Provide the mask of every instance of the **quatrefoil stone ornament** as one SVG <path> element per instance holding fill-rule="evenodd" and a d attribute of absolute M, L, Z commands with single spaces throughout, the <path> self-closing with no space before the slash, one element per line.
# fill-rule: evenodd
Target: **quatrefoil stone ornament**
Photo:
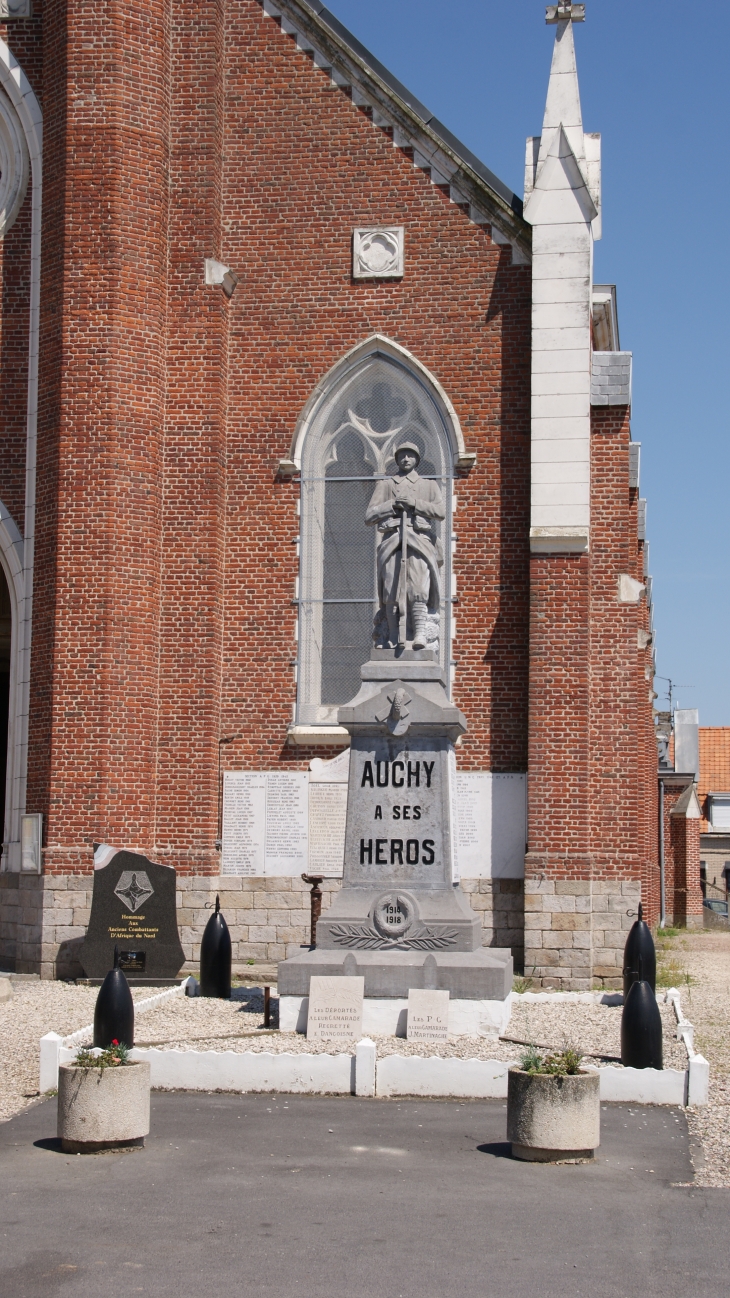
<path fill-rule="evenodd" d="M 356 228 L 353 233 L 353 278 L 358 279 L 384 279 L 401 278 L 404 273 L 404 226 L 396 227 L 378 227 Z"/>

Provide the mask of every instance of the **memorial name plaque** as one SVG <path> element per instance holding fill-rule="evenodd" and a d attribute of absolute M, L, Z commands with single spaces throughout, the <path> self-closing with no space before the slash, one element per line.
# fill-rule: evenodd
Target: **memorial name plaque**
<path fill-rule="evenodd" d="M 364 976 L 343 976 L 331 977 L 314 975 L 310 979 L 307 1030 L 307 1038 L 312 1040 L 355 1039 L 362 1035 Z"/>
<path fill-rule="evenodd" d="M 467 879 L 482 878 L 524 878 L 524 860 L 526 837 L 526 776 L 521 773 L 501 773 L 460 771 L 456 773 L 454 808 L 454 832 L 455 876 Z"/>
<path fill-rule="evenodd" d="M 328 763 L 314 758 L 309 772 L 226 772 L 224 777 L 222 874 L 254 877 L 277 876 L 299 877 L 304 871 L 332 878 L 343 876 L 348 785 L 349 750 Z M 456 770 L 453 751 L 448 756 L 452 830 L 451 857 L 451 882 L 476 878 L 523 878 L 526 831 L 526 776 L 521 773 L 499 773 Z M 424 795 L 437 792 L 438 771 L 424 760 L 418 772 L 419 784 L 413 767 L 410 789 L 406 773 L 404 795 L 386 812 L 387 792 L 377 799 L 379 817 L 400 817 L 405 836 L 387 844 L 388 858 L 393 854 L 398 865 L 399 842 L 404 853 L 416 854 L 415 830 L 425 828 Z M 427 864 L 437 837 L 419 832 L 418 847 L 422 865 Z M 397 761 L 393 773 L 396 789 L 401 773 Z M 385 851 L 381 842 L 375 840 L 372 851 Z M 384 778 L 382 767 L 373 767 L 376 777 Z"/>
<path fill-rule="evenodd" d="M 223 805 L 223 840 L 221 874 L 251 877 L 280 876 L 297 876 L 307 869 L 308 853 L 308 776 L 306 772 L 226 772 L 224 776 Z"/>
<path fill-rule="evenodd" d="M 309 873 L 328 877 L 342 877 L 343 871 L 348 785 L 342 782 L 329 784 L 317 782 L 309 785 Z"/>
<path fill-rule="evenodd" d="M 431 990 L 410 988 L 408 997 L 407 1040 L 429 1042 L 448 1041 L 448 1022 L 449 990 Z"/>

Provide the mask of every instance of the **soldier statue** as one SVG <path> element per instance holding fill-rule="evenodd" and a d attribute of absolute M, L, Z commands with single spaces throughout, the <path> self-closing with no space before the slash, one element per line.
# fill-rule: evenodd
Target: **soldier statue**
<path fill-rule="evenodd" d="M 435 481 L 421 478 L 416 470 L 421 457 L 417 446 L 404 440 L 394 452 L 399 474 L 377 483 L 365 515 L 366 524 L 376 525 L 382 537 L 377 550 L 378 597 L 380 606 L 375 625 L 387 620 L 388 636 L 386 647 L 406 647 L 409 617 L 412 630 L 412 648 L 423 649 L 427 643 L 427 614 L 438 611 L 440 598 L 439 568 L 443 565 L 443 553 L 440 541 L 435 534 L 434 521 L 446 518 L 440 487 Z"/>

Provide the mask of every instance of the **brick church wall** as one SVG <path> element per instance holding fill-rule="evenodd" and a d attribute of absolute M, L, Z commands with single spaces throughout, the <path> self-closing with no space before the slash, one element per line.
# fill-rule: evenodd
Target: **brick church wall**
<path fill-rule="evenodd" d="M 91 841 L 122 841 L 188 873 L 217 872 L 217 736 L 244 732 L 224 755 L 232 769 L 305 768 L 314 753 L 285 747 L 292 713 L 298 485 L 275 477 L 298 416 L 317 381 L 354 344 L 378 330 L 394 338 L 432 368 L 453 400 L 478 466 L 459 486 L 456 700 L 470 718 L 461 758 L 464 767 L 521 771 L 526 763 L 526 536 L 529 434 L 529 268 L 511 266 L 510 250 L 497 245 L 300 52 L 253 0 L 243 0 L 226 29 L 226 92 L 218 84 L 221 31 L 215 8 L 201 2 L 175 13 L 167 97 L 164 68 L 149 59 L 162 38 L 162 9 L 145 5 L 116 80 L 103 77 L 122 33 L 103 35 L 95 68 L 76 66 L 71 48 L 66 77 L 97 88 L 96 113 L 140 121 L 137 139 L 110 132 L 91 195 L 98 207 L 129 189 L 129 200 L 117 200 L 118 238 L 85 206 L 66 208 L 67 265 L 48 268 L 49 281 L 72 274 L 79 289 L 63 315 L 61 417 L 57 581 L 74 599 L 55 599 L 54 625 L 39 627 L 38 638 L 54 636 L 54 746 L 47 787 L 36 777 L 31 802 L 48 816 L 45 869 L 74 871 L 90 860 Z M 407 268 L 403 282 L 351 282 L 351 229 L 370 220 L 406 224 Z M 86 102 L 71 96 L 64 140 L 51 138 L 52 165 L 73 194 L 91 161 Z M 230 305 L 202 280 L 202 258 L 217 254 L 244 273 Z M 135 104 L 137 78 L 150 79 L 153 92 L 140 111 Z M 51 112 L 63 100 L 61 79 L 49 88 Z M 80 400 L 94 363 L 94 402 Z M 169 167 L 171 226 L 161 197 Z M 147 151 L 146 184 L 139 190 L 140 149 Z M 53 418 L 44 410 L 43 436 L 51 439 Z M 103 284 L 92 268 L 107 267 Z"/>
<path fill-rule="evenodd" d="M 28 810 L 45 814 L 44 879 L 22 884 L 27 922 L 4 917 L 3 955 L 55 969 L 54 943 L 64 965 L 85 921 L 86 901 L 65 905 L 63 879 L 90 881 L 93 841 L 125 845 L 178 868 L 182 899 L 203 878 L 236 894 L 235 882 L 218 880 L 218 737 L 241 732 L 243 738 L 223 750 L 230 769 L 306 769 L 312 756 L 332 755 L 285 745 L 295 696 L 295 592 L 298 483 L 276 477 L 301 410 L 321 376 L 354 345 L 377 331 L 395 339 L 435 373 L 456 408 L 476 468 L 457 483 L 455 699 L 470 721 L 458 760 L 466 770 L 525 771 L 527 752 L 530 272 L 422 170 L 300 50 L 253 0 L 229 8 L 199 0 L 174 10 L 155 0 L 99 10 L 48 11 L 42 28 L 46 142 L 36 578 Z M 352 282 L 351 230 L 369 222 L 406 225 L 406 274 L 401 282 Z M 466 881 L 491 941 L 521 946 L 521 884 Z M 306 940 L 305 922 L 287 923 L 270 904 L 250 910 L 265 923 L 240 923 L 240 957 L 280 954 Z M 203 258 L 220 258 L 240 275 L 233 299 L 203 282 Z M 298 890 L 300 881 L 257 881 L 259 893 Z M 192 960 L 199 935 L 196 919 L 186 940 Z"/>
<path fill-rule="evenodd" d="M 544 985 L 588 989 L 596 982 L 612 987 L 620 983 L 623 947 L 641 897 L 642 877 L 652 865 L 648 825 L 652 810 L 651 782 L 656 780 L 646 739 L 652 711 L 645 680 L 646 650 L 639 648 L 638 632 L 646 617 L 642 606 L 619 603 L 619 574 L 637 575 L 643 561 L 637 536 L 635 492 L 629 486 L 629 413 L 624 408 L 593 411 L 591 445 L 591 541 L 588 555 L 532 555 L 532 580 L 529 835 L 525 887 L 525 970 Z"/>
<path fill-rule="evenodd" d="M 27 810 L 44 814 L 43 877 L 0 877 L 2 957 L 50 976 L 73 970 L 90 900 L 93 843 L 104 841 L 145 853 L 178 869 L 180 919 L 186 958 L 194 964 L 210 899 L 220 890 L 234 912 L 234 960 L 281 958 L 308 941 L 308 898 L 302 881 L 221 879 L 219 853 L 219 738 L 242 735 L 222 750 L 225 769 L 306 769 L 311 758 L 335 753 L 286 746 L 295 698 L 298 483 L 276 474 L 301 411 L 322 376 L 351 348 L 377 331 L 407 348 L 438 378 L 455 408 L 476 466 L 456 483 L 454 699 L 470 723 L 457 757 L 462 769 L 520 772 L 530 764 L 527 882 L 462 880 L 489 943 L 509 946 L 539 982 L 576 987 L 618 980 L 623 942 L 642 888 L 656 910 L 656 761 L 647 682 L 646 607 L 618 604 L 618 573 L 642 576 L 643 556 L 636 538 L 636 493 L 628 487 L 628 419 L 623 408 L 593 412 L 591 548 L 587 555 L 529 555 L 531 274 L 432 179 L 288 37 L 254 0 L 197 0 L 171 7 L 159 0 L 110 1 L 104 8 L 49 6 L 42 24 L 13 24 L 9 38 L 43 98 L 45 120 L 44 223 L 35 598 Z M 22 252 L 29 233 L 25 210 L 5 247 L 2 343 L 21 359 L 11 383 L 7 481 L 0 486 L 22 513 L 24 424 Z M 401 281 L 352 281 L 351 231 L 368 223 L 405 225 L 406 271 Z M 220 259 L 240 277 L 232 299 L 203 281 L 204 258 Z"/>

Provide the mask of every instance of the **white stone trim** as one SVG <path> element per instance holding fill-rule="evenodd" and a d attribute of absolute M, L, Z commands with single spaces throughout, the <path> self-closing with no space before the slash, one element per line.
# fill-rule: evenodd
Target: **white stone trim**
<path fill-rule="evenodd" d="M 5 823 L 3 827 L 3 848 L 2 869 L 19 871 L 21 860 L 21 819 L 25 806 L 25 772 L 27 760 L 27 712 L 29 655 L 22 652 L 25 641 L 25 577 L 23 568 L 24 545 L 16 524 L 4 505 L 0 501 L 0 561 L 9 590 L 11 607 L 11 631 L 7 765 L 5 797 Z"/>
<path fill-rule="evenodd" d="M 671 988 L 665 993 L 665 1001 L 672 1003 L 677 1021 L 677 1038 L 683 1040 L 688 1056 L 688 1066 L 686 1104 L 696 1106 L 708 1104 L 709 1096 L 709 1077 L 710 1069 L 709 1062 L 701 1055 L 694 1051 L 694 1027 L 683 1015 L 679 990 Z"/>
<path fill-rule="evenodd" d="M 21 863 L 20 818 L 25 811 L 26 793 L 35 524 L 41 242 L 42 184 L 42 116 L 38 102 L 24 73 L 4 41 L 0 40 L 0 83 L 17 114 L 24 133 L 29 157 L 32 189 L 30 267 L 24 540 L 6 510 L 0 511 L 0 546 L 6 573 L 12 575 L 11 600 L 15 600 L 11 649 L 11 708 L 9 728 L 8 763 L 9 795 L 2 863 L 2 870 L 19 871 Z"/>
<path fill-rule="evenodd" d="M 647 587 L 629 574 L 623 573 L 618 575 L 618 602 L 623 604 L 638 605 L 641 601 L 642 596 L 646 590 Z"/>
<path fill-rule="evenodd" d="M 412 148 L 414 152 L 413 166 L 428 174 L 433 185 L 450 186 L 449 198 L 453 203 L 468 207 L 468 220 L 482 226 L 489 225 L 493 242 L 511 246 L 513 265 L 529 265 L 529 250 L 517 241 L 506 219 L 504 232 L 499 229 L 500 199 L 495 197 L 494 207 L 486 201 L 483 212 L 478 204 L 481 187 L 485 182 L 475 173 L 468 172 L 469 187 L 476 190 L 475 196 L 463 194 L 465 160 L 450 152 L 448 144 L 429 130 L 427 121 L 419 119 L 418 114 L 357 55 L 325 23 L 323 32 L 317 12 L 303 12 L 296 0 L 257 0 L 265 14 L 277 22 L 298 51 L 305 51 L 312 57 L 314 65 L 329 73 L 332 86 L 350 94 L 353 105 L 372 109 L 373 126 L 393 131 L 392 144 L 397 148 Z M 317 46 L 317 38 L 331 49 L 326 53 Z M 301 29 L 311 27 L 318 36 L 308 35 Z M 459 184 L 451 184 L 456 176 Z"/>
<path fill-rule="evenodd" d="M 287 732 L 287 745 L 292 746 L 343 746 L 350 747 L 350 733 L 345 728 L 337 725 L 321 725 L 291 724 Z"/>
<path fill-rule="evenodd" d="M 135 1049 L 130 1054 L 131 1059 L 150 1062 L 151 1084 L 154 1089 L 221 1090 L 245 1093 L 254 1092 L 329 1094 L 353 1094 L 355 1089 L 355 1056 L 350 1054 L 273 1054 L 266 1052 L 207 1052 L 152 1049 Z"/>
<path fill-rule="evenodd" d="M 352 273 L 354 279 L 401 279 L 404 274 L 404 226 L 378 226 L 358 227 L 353 230 L 352 260 Z M 373 245 L 377 240 L 382 257 L 373 256 Z M 383 245 L 387 245 L 388 255 L 382 258 Z"/>
<path fill-rule="evenodd" d="M 600 137 L 584 134 L 572 26 L 567 20 L 557 26 L 541 137 L 528 138 L 525 161 L 525 220 L 533 225 L 532 366 L 531 446 L 532 454 L 530 550 L 539 553 L 580 553 L 588 550 L 590 524 L 591 323 L 593 264 L 593 241 L 600 233 Z"/>
<path fill-rule="evenodd" d="M 364 1038 L 356 1045 L 355 1070 L 355 1094 L 360 1097 L 371 1098 L 375 1096 L 376 1088 L 377 1049 L 375 1044 L 370 1038 Z"/>
<path fill-rule="evenodd" d="M 605 1066 L 594 1070 L 599 1073 L 601 1101 L 610 1102 L 666 1105 L 682 1107 L 686 1104 L 687 1082 L 687 1071 L 674 1069 L 640 1069 Z"/>
<path fill-rule="evenodd" d="M 0 92 L 0 238 L 4 237 L 14 223 L 25 199 L 30 171 L 28 151 L 25 134 L 13 104 L 4 93 Z"/>
<path fill-rule="evenodd" d="M 376 1094 L 380 1098 L 410 1095 L 416 1096 L 474 1098 L 506 1098 L 509 1064 L 503 1061 L 391 1055 L 377 1061 L 376 1078 Z"/>
<path fill-rule="evenodd" d="M 227 297 L 231 297 L 239 281 L 234 271 L 226 265 L 215 259 L 208 258 L 204 259 L 204 274 L 206 286 L 221 286 Z"/>
<path fill-rule="evenodd" d="M 400 363 L 404 368 L 409 369 L 423 382 L 440 411 L 450 440 L 454 466 L 457 470 L 468 471 L 475 463 L 476 455 L 466 449 L 459 418 L 447 394 L 436 378 L 416 356 L 395 341 L 383 335 L 374 334 L 355 346 L 336 362 L 317 384 L 302 410 L 293 434 L 289 456 L 279 463 L 279 473 L 285 477 L 301 471 L 301 457 L 305 439 L 318 411 L 320 403 L 329 396 L 334 386 L 338 384 L 349 370 L 359 366 L 370 357 L 380 355 Z"/>
<path fill-rule="evenodd" d="M 326 1054 L 175 1050 L 136 1048 L 130 1053 L 131 1060 L 149 1062 L 153 1089 L 278 1093 L 345 1094 L 381 1098 L 408 1096 L 506 1099 L 509 1067 L 507 1061 L 394 1055 L 377 1060 L 374 1044 L 366 1039 L 358 1043 L 355 1054 Z M 680 1107 L 686 1103 L 687 1073 L 681 1070 L 623 1069 L 612 1067 L 590 1068 L 599 1074 L 601 1102 L 648 1103 Z M 41 1042 L 41 1094 L 56 1088 L 59 1064 L 72 1062 L 76 1050 L 63 1046 L 57 1034 L 48 1034 Z M 703 1103 L 702 1099 L 690 1099 L 690 1103 Z"/>
<path fill-rule="evenodd" d="M 589 549 L 589 529 L 587 525 L 583 528 L 572 526 L 558 526 L 551 524 L 547 526 L 532 526 L 530 530 L 530 549 L 532 553 L 554 554 L 571 553 L 586 553 Z"/>

